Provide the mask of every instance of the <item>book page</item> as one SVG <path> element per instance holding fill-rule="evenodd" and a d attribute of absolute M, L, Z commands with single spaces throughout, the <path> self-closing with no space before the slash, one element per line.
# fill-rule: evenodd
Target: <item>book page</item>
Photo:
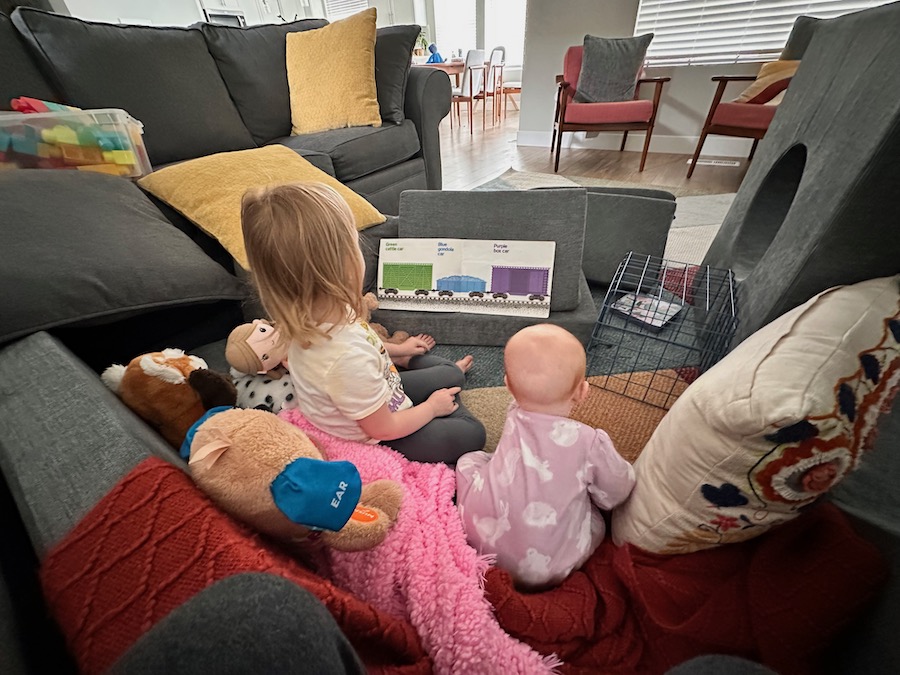
<path fill-rule="evenodd" d="M 380 309 L 473 313 L 548 318 L 550 310 L 555 242 L 536 241 L 443 239 L 382 239 L 378 270 L 377 293 Z"/>

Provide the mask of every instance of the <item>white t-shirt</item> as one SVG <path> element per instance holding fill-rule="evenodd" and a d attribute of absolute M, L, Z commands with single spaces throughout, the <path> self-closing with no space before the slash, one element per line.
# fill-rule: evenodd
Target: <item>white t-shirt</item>
<path fill-rule="evenodd" d="M 304 416 L 318 428 L 340 438 L 367 443 L 379 442 L 366 434 L 357 421 L 374 413 L 386 403 L 392 412 L 412 407 L 413 403 L 405 393 L 398 373 L 381 340 L 364 321 L 333 328 L 329 334 L 331 339 L 320 339 L 305 350 L 294 342 L 288 350 L 288 366 L 294 386 L 297 407 Z"/>

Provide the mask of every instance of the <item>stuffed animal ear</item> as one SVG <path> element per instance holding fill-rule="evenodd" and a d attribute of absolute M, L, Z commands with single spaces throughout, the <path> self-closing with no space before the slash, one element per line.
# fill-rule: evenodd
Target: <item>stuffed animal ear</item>
<path fill-rule="evenodd" d="M 217 372 L 206 369 L 198 369 L 191 372 L 188 377 L 188 383 L 197 393 L 204 408 L 208 410 L 214 407 L 225 406 L 235 406 L 237 398 L 236 388 L 230 378 Z"/>
<path fill-rule="evenodd" d="M 121 384 L 123 378 L 126 370 L 126 366 L 119 364 L 113 364 L 102 372 L 101 376 L 101 380 L 109 389 L 118 394 Z"/>
<path fill-rule="evenodd" d="M 199 448 L 191 453 L 188 464 L 200 471 L 208 471 L 213 465 L 224 453 L 232 445 L 228 439 L 216 439 Z"/>

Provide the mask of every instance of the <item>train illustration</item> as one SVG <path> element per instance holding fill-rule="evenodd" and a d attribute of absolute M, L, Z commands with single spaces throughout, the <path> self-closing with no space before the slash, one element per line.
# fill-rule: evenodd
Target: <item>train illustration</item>
<path fill-rule="evenodd" d="M 417 296 L 435 295 L 439 298 L 450 298 L 456 295 L 466 295 L 470 298 L 479 299 L 487 297 L 506 300 L 513 296 L 525 296 L 531 301 L 543 302 L 548 295 L 549 276 L 550 268 L 514 266 L 492 266 L 490 287 L 485 279 L 468 275 L 452 275 L 433 280 L 433 265 L 429 263 L 383 263 L 382 286 L 385 294 L 397 295 L 401 291 L 413 292 Z"/>

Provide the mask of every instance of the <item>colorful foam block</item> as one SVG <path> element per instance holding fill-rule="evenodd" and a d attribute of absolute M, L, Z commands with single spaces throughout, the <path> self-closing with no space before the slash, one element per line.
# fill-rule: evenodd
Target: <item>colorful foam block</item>
<path fill-rule="evenodd" d="M 75 168 L 81 171 L 87 171 L 101 173 L 118 176 L 128 176 L 131 172 L 131 168 L 114 164 L 93 164 L 89 165 L 84 165 L 76 166 Z"/>
<path fill-rule="evenodd" d="M 126 150 L 113 150 L 115 151 L 103 152 L 102 154 L 104 162 L 122 165 L 134 165 L 136 162 L 135 156 L 133 152 Z"/>
<path fill-rule="evenodd" d="M 61 152 L 63 160 L 68 164 L 73 164 L 77 165 L 86 164 L 101 164 L 105 162 L 109 163 L 105 158 L 103 153 L 99 148 L 93 147 L 59 143 L 58 147 Z"/>

